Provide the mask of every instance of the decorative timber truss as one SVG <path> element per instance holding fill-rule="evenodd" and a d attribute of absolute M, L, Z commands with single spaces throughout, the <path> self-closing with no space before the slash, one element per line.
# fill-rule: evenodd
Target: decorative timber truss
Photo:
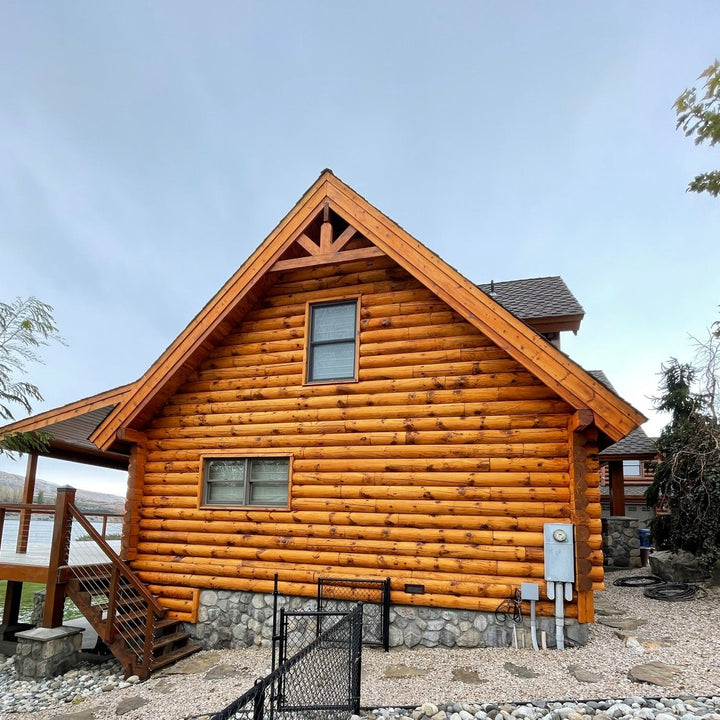
<path fill-rule="evenodd" d="M 311 222 L 304 231 L 299 234 L 294 245 L 289 248 L 283 259 L 278 260 L 270 269 L 271 273 L 307 267 L 368 259 L 383 256 L 384 252 L 370 243 L 358 230 L 331 211 L 329 205 L 325 204 L 320 215 Z M 307 254 L 301 255 L 302 250 Z"/>

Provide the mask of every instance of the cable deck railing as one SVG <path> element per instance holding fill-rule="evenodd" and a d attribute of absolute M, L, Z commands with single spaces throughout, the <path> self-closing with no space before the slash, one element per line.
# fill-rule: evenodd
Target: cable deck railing
<path fill-rule="evenodd" d="M 49 565 L 56 509 L 54 505 L 44 504 L 12 503 L 0 503 L 0 565 L 24 565 L 36 567 L 45 567 Z M 93 511 L 84 515 L 89 519 L 100 536 L 108 542 L 114 550 L 119 550 L 120 546 L 119 536 L 121 532 L 123 515 L 119 513 Z M 70 564 L 82 561 L 72 552 L 69 558 Z M 0 580 L 5 579 L 0 570 Z"/>
<path fill-rule="evenodd" d="M 30 579 L 46 582 L 45 606 L 42 621 L 43 627 L 52 628 L 62 625 L 65 598 L 69 597 L 90 622 L 102 640 L 124 666 L 127 672 L 145 678 L 154 670 L 200 649 L 188 642 L 189 636 L 179 626 L 179 621 L 167 617 L 166 611 L 121 557 L 107 536 L 111 514 L 100 515 L 101 520 L 94 522 L 75 506 L 75 489 L 60 488 L 55 506 L 34 506 L 18 504 L 0 504 L 0 534 L 6 550 L 0 545 L 0 580 L 3 572 L 16 585 Z M 52 517 L 52 522 L 43 521 L 43 552 L 39 552 L 32 539 L 39 534 L 30 526 L 34 515 Z M 5 519 L 13 513 L 18 513 L 18 520 L 8 524 Z M 13 552 L 5 552 L 11 543 Z M 27 572 L 18 572 L 18 565 Z"/>

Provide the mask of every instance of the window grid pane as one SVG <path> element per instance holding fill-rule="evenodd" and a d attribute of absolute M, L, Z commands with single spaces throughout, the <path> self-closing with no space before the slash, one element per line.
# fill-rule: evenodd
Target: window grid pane
<path fill-rule="evenodd" d="M 310 306 L 310 323 L 308 365 L 308 381 L 339 380 L 355 379 L 356 366 L 357 301 Z"/>
<path fill-rule="evenodd" d="M 236 504 L 238 500 L 244 498 L 244 483 L 218 482 L 211 482 L 207 488 L 207 502 L 215 504 Z"/>
<path fill-rule="evenodd" d="M 289 457 L 271 457 L 269 458 L 246 458 L 206 459 L 205 464 L 205 472 L 204 503 L 211 505 L 238 506 L 260 505 L 283 506 L 287 504 L 289 475 Z"/>
<path fill-rule="evenodd" d="M 268 483 L 264 484 L 252 483 L 251 490 L 250 504 L 257 505 L 284 505 L 287 501 L 287 485 L 283 485 L 278 483 Z"/>
<path fill-rule="evenodd" d="M 311 338 L 313 343 L 351 339 L 355 336 L 356 314 L 356 302 L 349 303 L 313 306 L 311 322 L 312 330 Z"/>
<path fill-rule="evenodd" d="M 312 356 L 311 377 L 315 380 L 338 379 L 354 377 L 355 359 L 355 343 L 339 343 L 331 345 L 324 345 L 314 348 Z"/>

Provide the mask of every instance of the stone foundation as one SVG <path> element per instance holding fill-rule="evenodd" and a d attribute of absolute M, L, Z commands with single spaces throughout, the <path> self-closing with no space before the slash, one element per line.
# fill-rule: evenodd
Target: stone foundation
<path fill-rule="evenodd" d="M 14 658 L 15 669 L 21 679 L 37 679 L 50 678 L 60 675 L 77 666 L 81 647 L 83 630 L 75 627 L 64 626 L 56 628 L 35 628 L 31 630 L 23 631 L 16 634 L 17 648 Z"/>
<path fill-rule="evenodd" d="M 46 590 L 38 590 L 33 595 L 33 605 L 30 623 L 36 627 L 41 627 L 43 621 L 45 602 L 46 594 Z"/>
<path fill-rule="evenodd" d="M 627 568 L 636 568 L 641 566 L 641 559 L 639 534 L 640 524 L 637 519 L 624 516 L 614 516 L 602 518 L 602 533 L 603 541 L 604 565 L 608 567 Z"/>
<path fill-rule="evenodd" d="M 513 625 L 509 618 L 503 623 L 499 622 L 493 613 L 475 611 L 398 605 L 390 608 L 390 647 L 458 647 L 462 648 L 485 647 L 509 647 L 514 644 Z M 200 594 L 197 624 L 185 623 L 185 629 L 204 649 L 237 648 L 256 646 L 270 647 L 272 642 L 273 595 L 244 592 L 203 590 Z M 587 625 L 567 618 L 565 624 L 566 646 L 587 644 Z M 317 599 L 292 596 L 278 596 L 278 606 L 293 611 L 310 611 L 316 609 Z M 538 643 L 541 630 L 546 633 L 548 647 L 555 647 L 555 617 L 537 617 Z M 528 617 L 524 617 L 524 624 L 516 629 L 519 647 L 532 647 Z M 528 612 L 528 603 L 524 603 L 523 610 Z"/>

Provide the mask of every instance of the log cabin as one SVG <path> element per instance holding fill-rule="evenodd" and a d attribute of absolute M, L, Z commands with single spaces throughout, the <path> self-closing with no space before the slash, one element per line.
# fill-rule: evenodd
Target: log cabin
<path fill-rule="evenodd" d="M 574 537 L 574 584 L 565 611 L 581 643 L 585 626 L 594 620 L 593 591 L 604 588 L 598 452 L 632 432 L 646 418 L 559 349 L 560 333 L 578 329 L 584 311 L 558 277 L 476 286 L 326 169 L 264 241 L 138 381 L 6 427 L 3 432 L 48 430 L 53 436 L 47 455 L 129 469 L 121 557 L 172 618 L 182 622 L 205 648 L 268 642 L 267 600 L 277 574 L 279 593 L 290 598 L 315 598 L 319 577 L 390 579 L 391 645 L 487 645 L 508 643 L 496 620 L 496 609 L 526 582 L 539 585 L 538 615 L 549 621 L 554 610 L 545 586 L 544 525 L 569 523 Z"/>

